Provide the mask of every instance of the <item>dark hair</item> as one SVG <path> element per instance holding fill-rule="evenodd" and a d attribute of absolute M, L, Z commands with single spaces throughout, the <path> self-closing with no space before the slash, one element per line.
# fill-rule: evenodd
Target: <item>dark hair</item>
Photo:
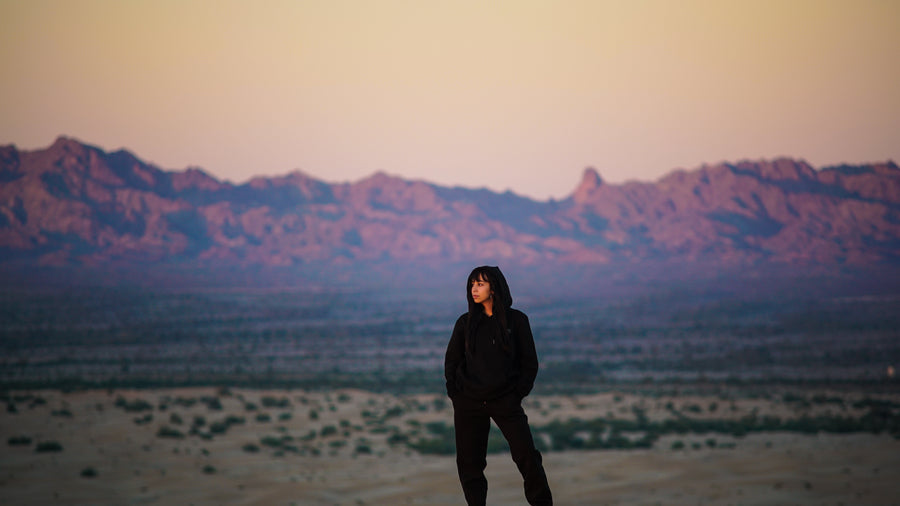
<path fill-rule="evenodd" d="M 498 320 L 503 331 L 501 337 L 501 344 L 505 350 L 509 350 L 509 328 L 506 313 L 512 304 L 512 297 L 506 280 L 498 266 L 478 266 L 468 276 L 466 287 L 466 295 L 468 303 L 468 322 L 466 336 L 466 347 L 469 348 L 470 337 L 473 333 L 484 313 L 484 305 L 474 302 L 471 291 L 472 283 L 478 280 L 484 280 L 490 284 L 493 295 L 493 304 L 492 308 L 493 314 Z"/>

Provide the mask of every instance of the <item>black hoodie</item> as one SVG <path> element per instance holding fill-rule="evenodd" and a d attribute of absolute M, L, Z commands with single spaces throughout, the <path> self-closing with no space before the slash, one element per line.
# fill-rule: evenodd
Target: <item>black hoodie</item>
<path fill-rule="evenodd" d="M 474 304 L 467 280 L 467 295 L 470 311 L 462 315 L 457 320 L 445 356 L 445 373 L 447 393 L 452 398 L 459 394 L 477 400 L 492 400 L 512 393 L 521 399 L 531 391 L 538 369 L 538 362 L 533 337 L 527 316 L 520 311 L 511 308 L 512 300 L 507 283 L 498 267 L 481 267 L 475 270 L 485 270 L 491 280 L 495 306 L 492 317 L 485 315 L 482 304 Z M 502 304 L 502 308 L 496 306 Z"/>

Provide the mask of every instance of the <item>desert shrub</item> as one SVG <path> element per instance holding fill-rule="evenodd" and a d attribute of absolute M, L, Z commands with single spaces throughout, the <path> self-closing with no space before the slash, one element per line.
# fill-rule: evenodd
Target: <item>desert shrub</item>
<path fill-rule="evenodd" d="M 194 416 L 192 424 L 192 427 L 201 427 L 205 425 L 206 421 L 205 417 L 201 416 Z"/>
<path fill-rule="evenodd" d="M 677 440 L 672 442 L 671 447 L 670 445 L 671 450 L 681 450 L 685 448 L 685 446 L 684 442 L 680 440 Z"/>
<path fill-rule="evenodd" d="M 229 428 L 229 424 L 224 421 L 216 421 L 209 424 L 209 429 L 210 433 L 215 434 L 224 434 L 227 430 Z"/>
<path fill-rule="evenodd" d="M 423 454 L 440 455 L 451 455 L 455 453 L 455 441 L 453 438 L 441 437 L 436 438 L 428 438 L 430 439 L 419 438 L 416 442 L 407 444 L 409 448 Z"/>
<path fill-rule="evenodd" d="M 64 408 L 63 409 L 55 410 L 51 411 L 51 416 L 70 418 L 72 418 L 73 414 L 68 409 Z"/>
<path fill-rule="evenodd" d="M 313 409 L 309 411 L 309 418 L 312 420 L 318 420 L 319 416 L 318 411 L 317 411 Z M 365 412 L 364 411 L 363 416 L 365 416 Z"/>
<path fill-rule="evenodd" d="M 342 393 L 338 395 L 337 401 L 340 403 L 346 403 L 351 401 L 352 400 L 351 396 L 346 393 Z"/>
<path fill-rule="evenodd" d="M 174 399 L 173 403 L 184 407 L 189 408 L 193 406 L 197 403 L 197 398 L 187 398 L 179 396 Z"/>
<path fill-rule="evenodd" d="M 373 452 L 372 451 L 369 445 L 364 443 L 361 443 L 356 446 L 355 451 L 356 454 L 370 454 Z"/>
<path fill-rule="evenodd" d="M 454 430 L 443 421 L 435 421 L 433 422 L 429 422 L 424 425 L 426 429 L 429 433 L 437 435 L 442 435 Z"/>
<path fill-rule="evenodd" d="M 509 451 L 509 447 L 506 440 L 498 429 L 492 425 L 489 433 L 487 449 L 487 453 L 490 454 L 504 453 Z"/>
<path fill-rule="evenodd" d="M 208 410 L 213 411 L 220 411 L 224 409 L 219 398 L 217 397 L 211 397 L 205 396 L 200 399 L 206 406 Z"/>
<path fill-rule="evenodd" d="M 217 471 L 215 467 L 211 465 L 206 465 L 202 468 L 202 472 L 205 474 L 215 474 Z"/>
<path fill-rule="evenodd" d="M 171 413 L 169 418 L 169 422 L 174 425 L 180 425 L 183 423 L 183 419 L 178 414 L 173 412 L 174 413 Z"/>
<path fill-rule="evenodd" d="M 153 415 L 152 413 L 148 413 L 144 415 L 143 416 L 134 418 L 133 422 L 138 425 L 143 425 L 151 423 L 153 420 Z"/>
<path fill-rule="evenodd" d="M 333 435 L 335 435 L 338 431 L 336 427 L 332 425 L 328 425 L 323 427 L 320 431 L 320 436 L 323 437 L 327 437 Z"/>
<path fill-rule="evenodd" d="M 271 420 L 271 416 L 267 413 L 258 413 L 255 418 L 257 422 L 264 423 L 270 422 Z"/>
<path fill-rule="evenodd" d="M 265 436 L 260 439 L 260 443 L 264 446 L 267 446 L 275 448 L 283 446 L 285 441 L 282 437 L 276 436 Z"/>
<path fill-rule="evenodd" d="M 339 439 L 338 440 L 334 440 L 328 443 L 331 448 L 341 448 L 345 446 L 346 446 L 347 442 L 345 440 Z"/>
<path fill-rule="evenodd" d="M 717 442 L 716 439 L 712 438 L 708 438 L 705 442 L 707 447 L 711 448 L 715 448 L 717 446 Z"/>
<path fill-rule="evenodd" d="M 242 450 L 248 453 L 255 453 L 259 452 L 260 448 L 256 444 L 252 443 L 245 443 L 247 444 L 243 445 Z"/>
<path fill-rule="evenodd" d="M 154 409 L 152 404 L 142 399 L 135 399 L 131 401 L 126 400 L 123 396 L 119 396 L 114 403 L 114 406 L 122 409 L 128 412 L 134 412 L 151 411 Z"/>
<path fill-rule="evenodd" d="M 299 439 L 302 441 L 310 441 L 314 439 L 315 439 L 316 435 L 315 431 L 311 429 L 308 433 L 303 436 L 302 435 Z"/>
<path fill-rule="evenodd" d="M 812 397 L 812 402 L 816 404 L 835 404 L 842 407 L 844 406 L 844 402 L 842 398 L 835 396 L 830 397 L 823 394 L 817 394 Z"/>
<path fill-rule="evenodd" d="M 385 412 L 384 418 L 389 418 L 402 416 L 405 412 L 404 408 L 400 406 L 394 406 L 390 408 Z"/>
<path fill-rule="evenodd" d="M 23 436 L 13 436 L 8 439 L 8 446 L 26 446 L 31 445 L 32 441 L 31 437 Z"/>
<path fill-rule="evenodd" d="M 36 446 L 35 451 L 39 453 L 56 452 L 60 452 L 64 449 L 61 444 L 55 441 L 45 441 L 39 442 Z"/>
<path fill-rule="evenodd" d="M 157 437 L 180 439 L 184 438 L 185 436 L 182 432 L 176 429 L 170 427 L 166 425 L 162 425 L 164 426 L 160 426 L 157 432 Z"/>
<path fill-rule="evenodd" d="M 80 476 L 87 478 L 93 478 L 97 476 L 98 476 L 98 474 L 95 468 L 91 467 L 86 467 L 88 468 L 84 468 L 80 473 Z"/>
<path fill-rule="evenodd" d="M 281 421 L 287 421 L 292 419 L 292 413 L 288 412 L 283 412 L 278 415 L 278 420 Z"/>
<path fill-rule="evenodd" d="M 264 396 L 261 400 L 262 405 L 267 408 L 280 408 L 285 409 L 290 407 L 290 403 L 289 399 L 285 397 L 277 398 L 270 396 Z"/>
<path fill-rule="evenodd" d="M 400 433 L 399 432 L 393 434 L 387 438 L 387 443 L 391 445 L 404 444 L 408 442 L 409 438 L 406 434 Z"/>
<path fill-rule="evenodd" d="M 257 405 L 251 402 L 245 402 L 244 407 L 245 411 L 255 411 L 258 409 Z"/>

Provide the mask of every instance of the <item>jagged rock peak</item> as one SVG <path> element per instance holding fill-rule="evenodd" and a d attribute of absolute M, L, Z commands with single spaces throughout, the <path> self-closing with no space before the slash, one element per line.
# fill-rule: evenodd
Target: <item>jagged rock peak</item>
<path fill-rule="evenodd" d="M 603 185 L 603 181 L 597 170 L 592 167 L 587 167 L 584 171 L 580 182 L 573 194 L 573 199 L 577 202 L 582 202 Z"/>

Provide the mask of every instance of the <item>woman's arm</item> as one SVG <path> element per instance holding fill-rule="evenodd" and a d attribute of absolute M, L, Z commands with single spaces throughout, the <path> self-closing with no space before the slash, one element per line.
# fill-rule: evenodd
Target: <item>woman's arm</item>
<path fill-rule="evenodd" d="M 516 329 L 518 343 L 520 375 L 515 390 L 519 397 L 523 398 L 529 394 L 533 387 L 538 370 L 538 360 L 532 332 L 530 326 L 527 315 L 518 311 L 520 318 Z"/>
<path fill-rule="evenodd" d="M 449 342 L 445 356 L 445 372 L 446 388 L 448 396 L 452 398 L 456 396 L 459 392 L 456 384 L 456 372 L 459 366 L 465 358 L 465 314 L 457 320 Z"/>

